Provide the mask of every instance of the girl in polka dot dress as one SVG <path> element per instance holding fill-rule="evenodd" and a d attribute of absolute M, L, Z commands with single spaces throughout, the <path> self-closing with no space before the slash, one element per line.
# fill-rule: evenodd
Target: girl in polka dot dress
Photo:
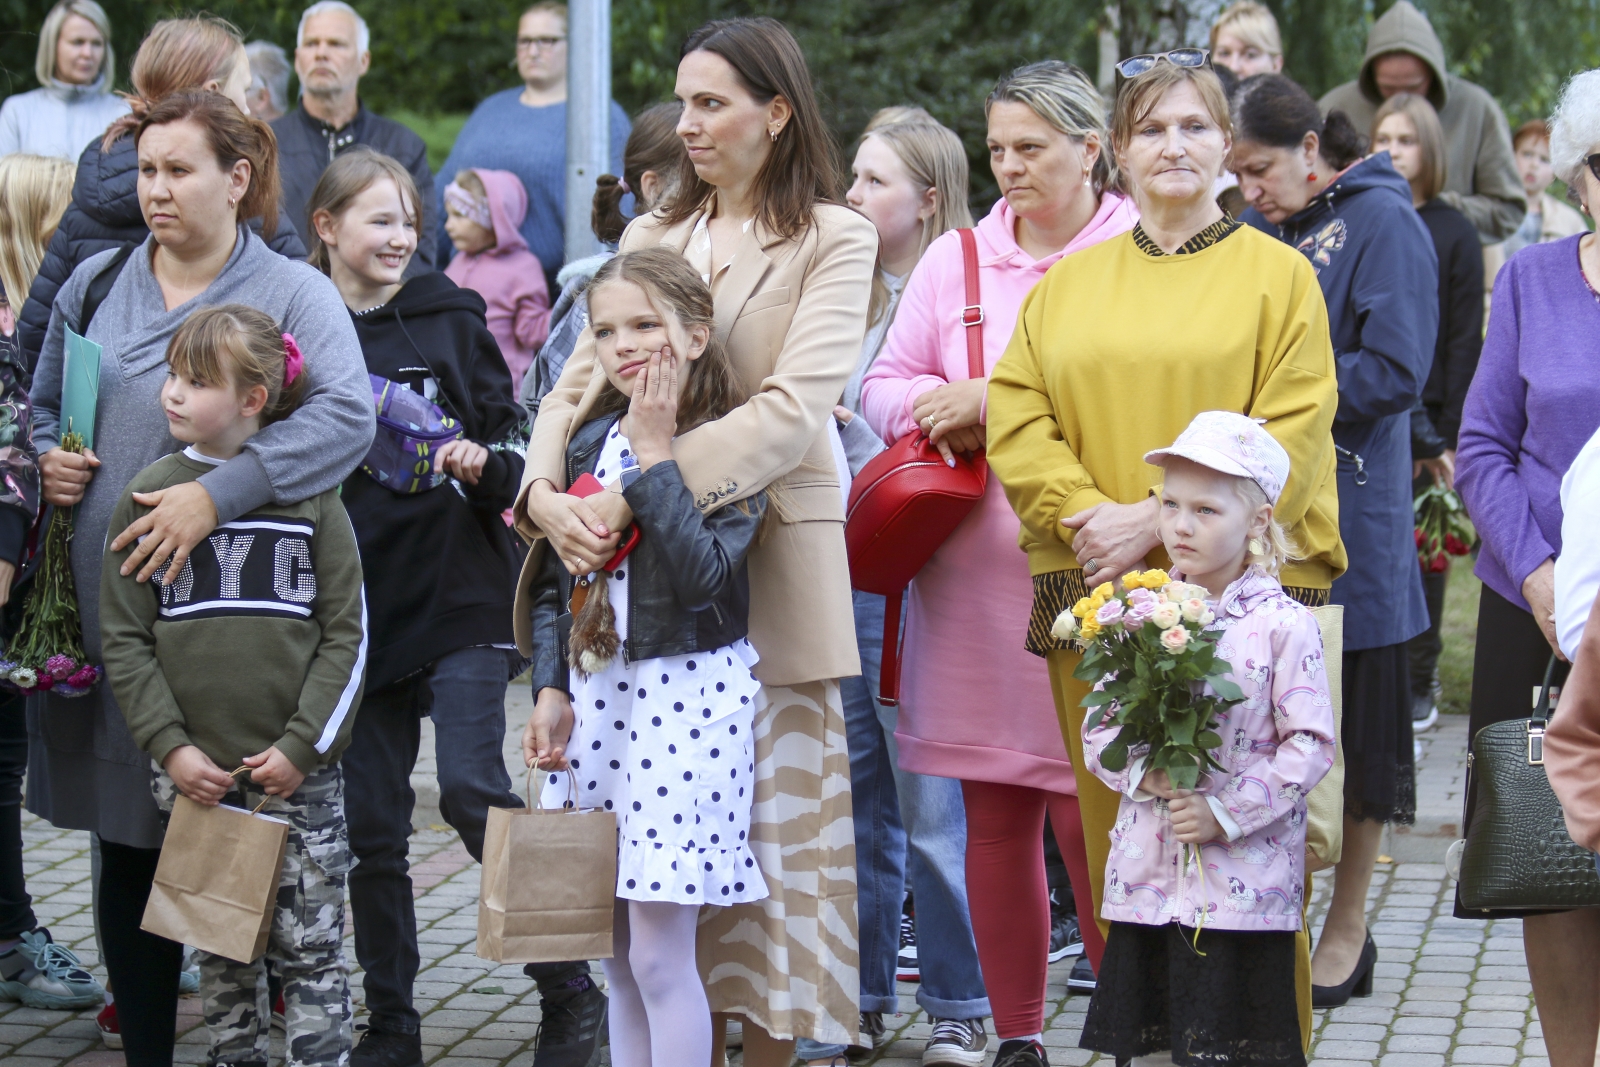
<path fill-rule="evenodd" d="M 568 767 L 577 781 L 577 805 L 616 811 L 620 828 L 614 958 L 603 962 L 612 992 L 609 1027 L 615 1067 L 705 1067 L 711 1051 L 710 1010 L 696 966 L 695 934 L 700 907 L 761 900 L 768 890 L 747 842 L 754 784 L 755 651 L 746 638 L 749 591 L 744 559 L 758 536 L 767 502 L 764 493 L 702 515 L 671 456 L 672 437 L 733 410 L 748 399 L 715 335 L 711 293 L 685 259 L 670 249 L 654 248 L 618 255 L 603 266 L 587 291 L 597 356 L 608 382 L 590 420 L 575 431 L 566 451 L 568 485 L 587 473 L 628 500 L 640 539 L 625 556 L 595 575 L 546 549 L 535 590 L 533 622 L 535 710 L 522 740 L 525 760 L 545 771 L 544 802 L 569 803 Z"/>

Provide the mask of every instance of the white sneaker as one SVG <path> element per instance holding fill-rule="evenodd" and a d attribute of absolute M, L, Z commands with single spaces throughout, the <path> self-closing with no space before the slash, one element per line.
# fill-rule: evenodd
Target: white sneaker
<path fill-rule="evenodd" d="M 935 1019 L 933 1030 L 922 1056 L 921 1063 L 926 1067 L 933 1065 L 961 1065 L 965 1067 L 979 1067 L 985 1060 L 988 1047 L 988 1038 L 982 1018 L 965 1020 Z"/>

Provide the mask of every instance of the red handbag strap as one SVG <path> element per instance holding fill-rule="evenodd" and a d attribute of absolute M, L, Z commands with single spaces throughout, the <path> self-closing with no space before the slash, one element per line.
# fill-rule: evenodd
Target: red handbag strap
<path fill-rule="evenodd" d="M 984 313 L 981 305 L 979 275 L 976 243 L 973 229 L 963 228 L 958 231 L 962 248 L 966 304 L 962 310 L 962 322 L 966 329 L 968 354 L 969 378 L 978 379 L 984 377 L 984 358 L 982 338 L 982 325 L 984 321 Z"/>
<path fill-rule="evenodd" d="M 904 589 L 886 595 L 884 628 L 880 669 L 880 702 L 889 707 L 897 707 L 900 675 L 900 628 L 902 601 Z"/>

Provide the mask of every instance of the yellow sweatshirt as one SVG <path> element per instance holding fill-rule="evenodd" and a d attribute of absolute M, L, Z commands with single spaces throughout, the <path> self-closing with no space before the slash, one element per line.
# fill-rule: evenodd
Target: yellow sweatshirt
<path fill-rule="evenodd" d="M 1261 419 L 1291 457 L 1291 475 L 1274 512 L 1305 558 L 1282 569 L 1284 586 L 1325 589 L 1347 566 L 1339 534 L 1335 452 L 1331 430 L 1339 396 L 1324 299 L 1308 259 L 1292 248 L 1245 225 L 1200 251 L 1154 257 L 1139 248 L 1131 232 L 1063 258 L 1046 273 L 1024 302 L 1011 343 L 990 379 L 987 404 L 987 457 L 1022 522 L 1020 540 L 1034 576 L 1081 568 L 1071 549 L 1072 532 L 1059 521 L 1100 502 L 1136 503 L 1161 481 L 1161 471 L 1141 458 L 1149 450 L 1166 446 L 1203 410 L 1231 410 Z M 1167 563 L 1159 548 L 1149 559 L 1154 566 Z"/>

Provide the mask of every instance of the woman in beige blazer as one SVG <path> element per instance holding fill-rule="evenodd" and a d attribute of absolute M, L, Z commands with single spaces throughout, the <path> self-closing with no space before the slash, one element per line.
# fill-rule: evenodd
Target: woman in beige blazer
<path fill-rule="evenodd" d="M 713 1011 L 745 1017 L 745 1061 L 753 1067 L 788 1067 L 794 1036 L 854 1045 L 859 1022 L 853 831 L 848 760 L 838 678 L 859 673 L 843 527 L 842 499 L 827 428 L 862 345 L 878 242 L 872 223 L 837 203 L 840 168 L 817 107 L 803 55 L 782 23 L 763 18 L 711 22 L 690 36 L 683 49 L 675 90 L 684 107 L 678 128 L 695 171 L 668 204 L 631 224 L 621 240 L 622 251 L 661 243 L 680 250 L 712 286 L 718 326 L 751 398 L 728 416 L 676 438 L 673 455 L 703 510 L 720 507 L 771 486 L 779 518 L 749 556 L 750 630 L 764 702 L 756 718 L 757 768 L 751 845 L 772 893 L 766 901 L 714 910 L 701 925 L 700 961 Z M 517 508 L 518 529 L 535 545 L 519 586 L 516 616 L 519 644 L 528 651 L 528 582 L 543 541 L 578 575 L 607 561 L 631 516 L 620 493 L 579 500 L 563 493 L 565 446 L 605 383 L 586 330 L 555 387 L 540 406 Z"/>

